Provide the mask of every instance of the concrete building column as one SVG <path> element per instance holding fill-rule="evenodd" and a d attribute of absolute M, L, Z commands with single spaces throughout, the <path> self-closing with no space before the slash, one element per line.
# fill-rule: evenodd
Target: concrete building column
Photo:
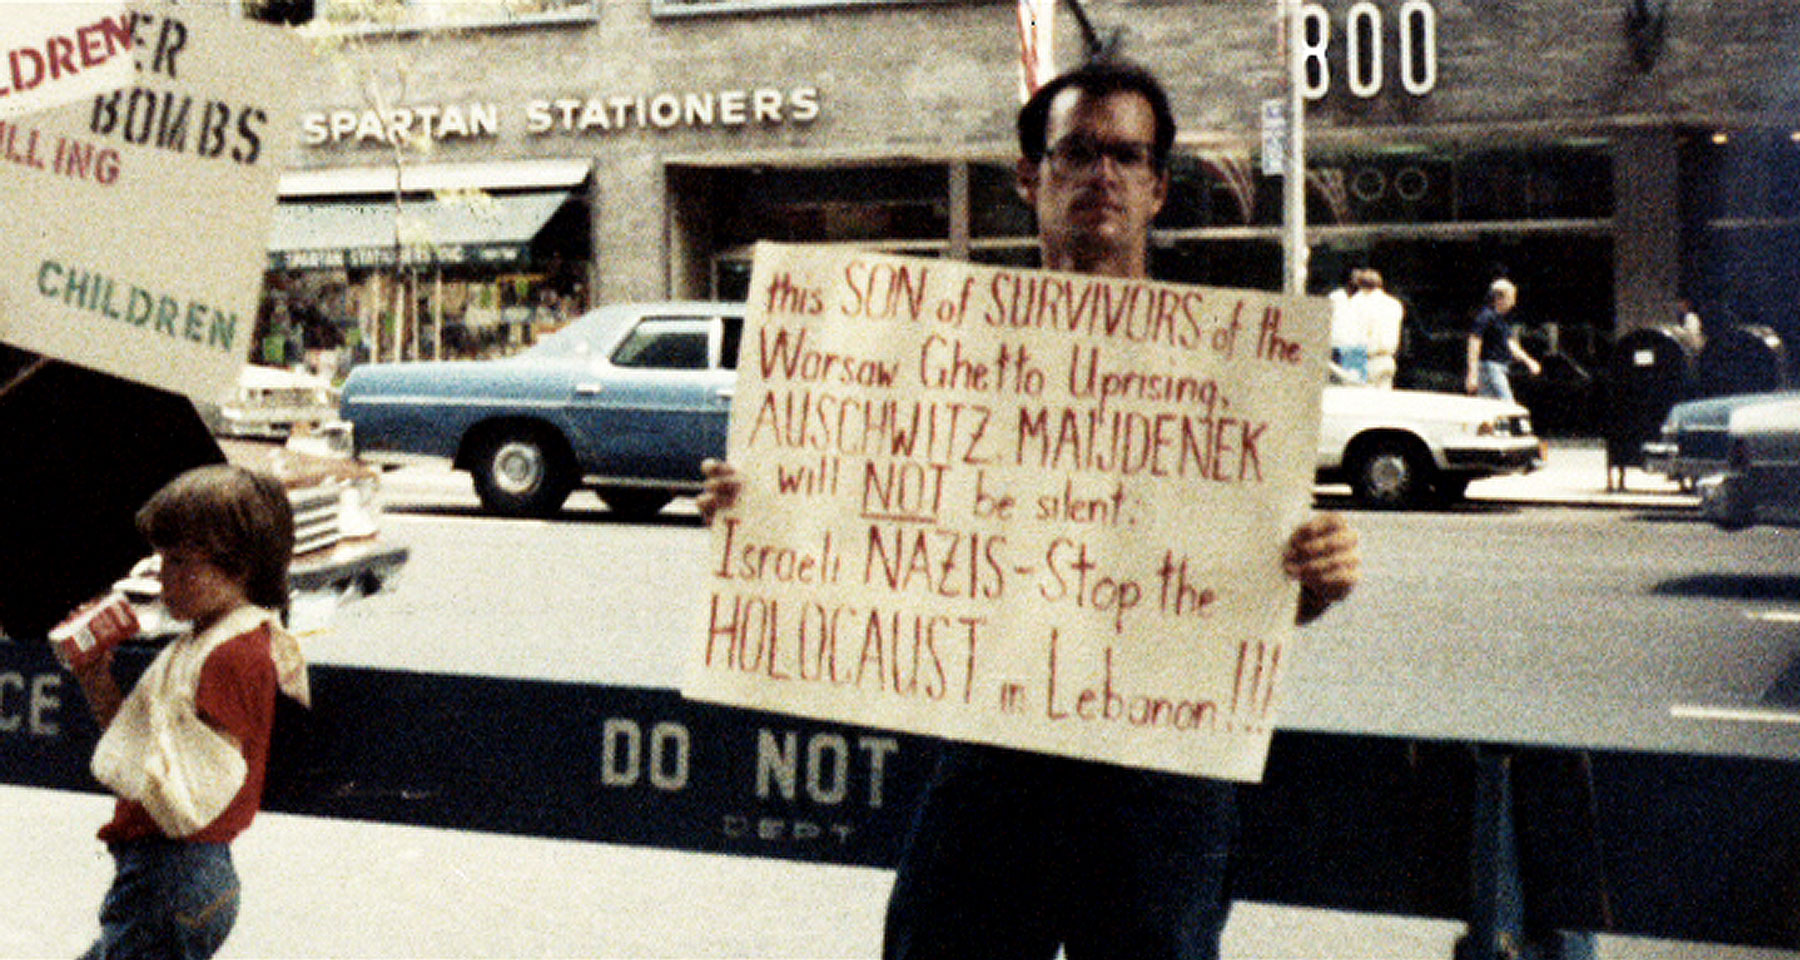
<path fill-rule="evenodd" d="M 650 151 L 612 151 L 596 157 L 595 178 L 598 186 L 593 196 L 593 264 L 591 274 L 592 301 L 595 305 L 669 298 L 676 280 L 669 274 L 668 253 L 667 186 L 662 158 Z"/>
<path fill-rule="evenodd" d="M 948 176 L 949 231 L 947 255 L 948 259 L 964 261 L 969 260 L 971 249 L 971 207 L 970 164 L 962 159 L 949 163 Z"/>
<path fill-rule="evenodd" d="M 1613 209 L 1615 336 L 1640 328 L 1674 320 L 1682 265 L 1679 160 L 1676 134 L 1669 128 L 1625 131 L 1617 136 L 1614 146 L 1614 205 Z"/>
<path fill-rule="evenodd" d="M 665 171 L 665 195 L 668 208 L 666 295 L 673 299 L 709 299 L 716 295 L 713 285 L 711 251 L 708 242 L 712 234 L 712 212 L 714 171 L 668 167 Z"/>

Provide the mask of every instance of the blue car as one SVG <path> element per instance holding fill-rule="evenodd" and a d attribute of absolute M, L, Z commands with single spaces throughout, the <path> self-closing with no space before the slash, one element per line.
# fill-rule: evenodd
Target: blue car
<path fill-rule="evenodd" d="M 676 496 L 700 492 L 700 460 L 724 455 L 744 306 L 730 303 L 676 302 L 609 306 L 590 312 L 521 354 L 500 360 L 375 364 L 356 367 L 342 388 L 341 417 L 352 424 L 358 454 L 374 460 L 426 457 L 451 459 L 454 468 L 470 472 L 482 503 L 490 512 L 510 516 L 554 516 L 577 486 L 591 487 L 613 512 L 636 517 L 654 515 Z"/>
<path fill-rule="evenodd" d="M 1800 401 L 1800 391 L 1779 391 L 1718 396 L 1678 403 L 1671 407 L 1661 427 L 1659 437 L 1642 445 L 1645 470 L 1662 474 L 1686 488 L 1692 488 L 1702 480 L 1726 470 L 1730 443 L 1728 423 L 1735 410 L 1768 403 Z"/>

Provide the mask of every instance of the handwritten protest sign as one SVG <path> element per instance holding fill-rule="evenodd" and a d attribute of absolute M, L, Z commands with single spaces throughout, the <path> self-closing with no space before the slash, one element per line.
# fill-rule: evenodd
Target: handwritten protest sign
<path fill-rule="evenodd" d="M 134 71 L 129 28 L 123 3 L 84 2 L 80 3 L 0 0 L 0 119 L 22 115 L 119 88 L 131 81 Z"/>
<path fill-rule="evenodd" d="M 298 128 L 295 85 L 267 81 L 303 72 L 303 41 L 282 28 L 236 20 L 220 5 L 134 5 L 128 26 L 138 70 L 131 86 L 0 124 L 0 208 L 7 221 L 0 234 L 0 341 L 199 399 L 216 399 L 232 382 L 249 353 L 280 169 Z"/>
<path fill-rule="evenodd" d="M 1328 327 L 1328 311 L 1318 299 L 908 259 L 820 248 L 758 246 L 732 413 L 730 455 L 746 481 L 739 505 L 715 520 L 709 563 L 713 573 L 683 693 L 699 699 L 1145 767 L 1248 780 L 1259 779 L 1292 633 L 1298 587 L 1281 572 L 1280 552 L 1309 505 Z"/>

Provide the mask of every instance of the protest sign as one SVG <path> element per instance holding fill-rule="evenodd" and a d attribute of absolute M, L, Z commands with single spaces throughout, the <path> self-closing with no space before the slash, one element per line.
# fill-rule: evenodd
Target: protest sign
<path fill-rule="evenodd" d="M 268 81 L 303 74 L 304 43 L 287 29 L 235 19 L 220 5 L 134 5 L 128 23 L 138 70 L 130 86 L 0 124 L 0 208 L 7 221 L 0 234 L 0 342 L 199 399 L 214 400 L 231 385 L 250 350 L 280 169 L 297 131 L 296 84 Z"/>
<path fill-rule="evenodd" d="M 1297 587 L 1280 569 L 1284 544 L 1309 507 L 1329 325 L 1323 301 L 1253 292 L 907 259 L 843 250 L 766 245 L 757 248 L 728 449 L 745 482 L 739 505 L 715 519 L 708 562 L 712 574 L 683 692 L 698 699 L 1144 767 L 1247 780 L 1260 776 L 1296 613 Z"/>
<path fill-rule="evenodd" d="M 123 3 L 79 3 L 0 0 L 0 120 L 52 107 L 118 88 L 131 81 L 134 73 L 130 29 Z"/>

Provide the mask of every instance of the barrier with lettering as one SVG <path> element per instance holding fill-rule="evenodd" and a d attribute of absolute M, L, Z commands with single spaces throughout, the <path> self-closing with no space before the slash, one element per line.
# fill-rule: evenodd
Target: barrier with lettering
<path fill-rule="evenodd" d="M 129 85 L 55 108 L 0 121 L 0 342 L 210 402 L 230 387 L 249 353 L 281 164 L 295 137 L 298 109 L 295 84 L 269 84 L 267 77 L 303 75 L 304 43 L 288 29 L 238 20 L 220 5 L 165 5 L 152 3 L 75 35 L 65 64 L 80 65 L 81 51 L 137 64 Z"/>
<path fill-rule="evenodd" d="M 861 727 L 694 703 L 671 691 L 476 676 L 393 671 L 314 664 L 311 711 L 284 700 L 278 709 L 265 807 L 272 812 L 843 864 L 892 865 L 937 747 L 932 740 Z M 0 640 L 0 783 L 100 792 L 87 769 L 98 734 L 79 687 L 43 644 Z M 122 685 L 134 682 L 155 652 L 150 645 L 126 644 L 116 665 Z"/>
<path fill-rule="evenodd" d="M 716 519 L 709 561 L 713 574 L 683 691 L 690 697 L 829 720 L 1247 781 L 1260 776 L 1292 633 L 1298 587 L 1281 572 L 1281 549 L 1309 506 L 1329 311 L 1317 299 L 765 244 L 756 253 L 728 449 L 745 482 L 738 506 Z"/>
<path fill-rule="evenodd" d="M 882 868 L 895 866 L 938 748 L 935 739 L 693 702 L 672 691 L 326 665 L 313 665 L 313 709 L 280 711 L 264 808 L 279 813 Z M 1595 929 L 1642 936 L 1793 947 L 1800 823 L 1785 803 L 1800 791 L 1800 764 L 1759 758 L 1520 747 L 1511 765 L 1526 899 L 1546 929 Z M 1474 795 L 1473 744 L 1283 730 L 1273 738 L 1266 780 L 1239 795 L 1244 822 L 1233 868 L 1235 898 L 1334 909 L 1466 919 Z M 58 666 L 46 644 L 0 640 L 0 785 L 100 791 L 86 769 L 98 734 L 74 678 Z M 154 650 L 127 643 L 116 666 L 122 683 L 133 682 Z M 1591 910 L 1598 883 L 1606 883 L 1610 917 Z"/>

